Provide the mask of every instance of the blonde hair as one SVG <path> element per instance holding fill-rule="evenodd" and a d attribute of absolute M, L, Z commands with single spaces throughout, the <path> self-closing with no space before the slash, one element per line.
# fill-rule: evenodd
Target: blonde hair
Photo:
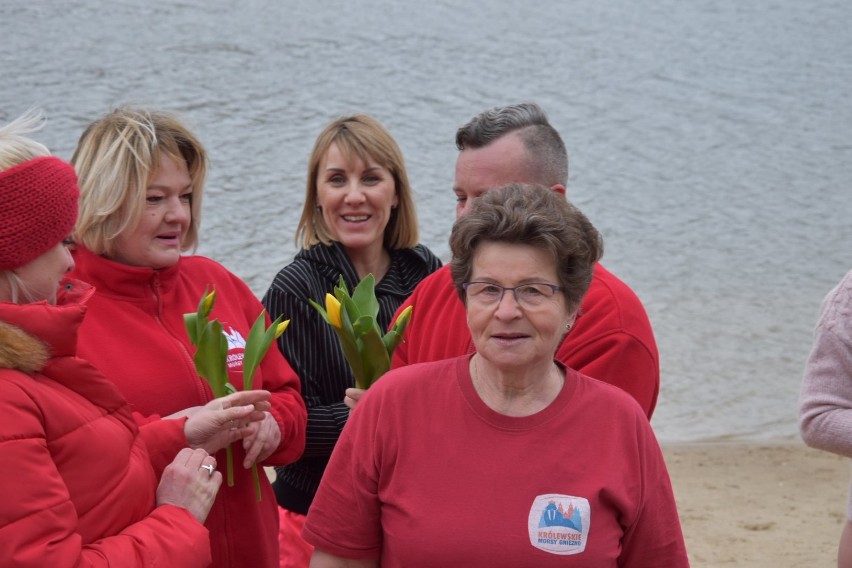
<path fill-rule="evenodd" d="M 42 110 L 33 108 L 27 111 L 22 115 L 5 126 L 0 127 L 0 172 L 35 158 L 52 155 L 46 146 L 27 137 L 26 135 L 40 130 L 44 125 L 45 120 Z"/>
<path fill-rule="evenodd" d="M 384 247 L 390 250 L 412 248 L 418 243 L 419 233 L 412 193 L 401 150 L 389 132 L 379 121 L 367 115 L 358 114 L 338 119 L 329 124 L 318 136 L 309 159 L 304 206 L 296 231 L 296 242 L 301 241 L 303 249 L 319 243 L 328 245 L 334 240 L 318 208 L 317 189 L 320 162 L 324 158 L 332 144 L 336 144 L 345 160 L 350 161 L 358 159 L 365 163 L 374 161 L 389 171 L 393 175 L 398 204 L 392 212 L 384 233 Z"/>
<path fill-rule="evenodd" d="M 32 108 L 8 124 L 0 128 L 0 172 L 33 159 L 52 155 L 47 147 L 25 135 L 41 130 L 45 122 L 43 110 Z M 29 302 L 36 301 L 23 281 L 13 270 L 4 270 L 0 272 L 3 282 L 0 282 L 0 294 L 2 294 L 2 287 L 6 288 L 8 299 L 11 303 L 18 303 L 22 300 Z"/>
<path fill-rule="evenodd" d="M 96 254 L 112 256 L 116 253 L 114 240 L 125 231 L 134 229 L 140 221 L 145 207 L 147 186 L 159 170 L 161 155 L 185 161 L 191 181 L 191 222 L 182 246 L 183 251 L 197 247 L 203 189 L 207 171 L 206 152 L 198 139 L 181 122 L 177 116 L 166 112 L 119 107 L 87 127 L 80 139 L 71 160 L 77 172 L 81 194 L 79 218 L 74 233 L 75 240 Z"/>

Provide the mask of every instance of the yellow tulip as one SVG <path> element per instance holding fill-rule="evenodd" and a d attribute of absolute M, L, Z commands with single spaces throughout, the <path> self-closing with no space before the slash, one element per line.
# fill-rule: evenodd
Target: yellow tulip
<path fill-rule="evenodd" d="M 404 330 L 410 320 L 413 309 L 413 306 L 409 305 L 400 314 L 396 320 L 394 324 L 394 329 L 400 329 Z"/>
<path fill-rule="evenodd" d="M 204 297 L 202 307 L 202 313 L 206 318 L 211 313 L 216 294 L 215 288 L 208 294 Z"/>
<path fill-rule="evenodd" d="M 372 273 L 364 277 L 350 295 L 342 274 L 339 279 L 339 285 L 334 287 L 334 294 L 327 293 L 325 299 L 325 308 L 312 299 L 308 299 L 310 304 L 335 331 L 345 358 L 349 364 L 357 388 L 366 389 L 383 374 L 389 370 L 391 358 L 394 350 L 402 340 L 402 335 L 412 316 L 412 307 L 407 307 L 398 317 L 391 330 L 382 335 L 377 318 L 380 308 L 375 292 L 375 279 Z M 344 329 L 342 318 L 345 314 L 348 323 Z"/>
<path fill-rule="evenodd" d="M 221 322 L 216 319 L 210 321 L 209 317 L 216 295 L 215 289 L 203 295 L 196 312 L 184 314 L 184 322 L 190 341 L 196 349 L 193 359 L 198 374 L 207 381 L 215 397 L 222 397 L 237 390 L 228 380 L 227 358 L 228 344 Z M 267 315 L 264 309 L 256 319 L 249 332 L 244 344 L 243 367 L 243 390 L 251 390 L 253 386 L 254 374 L 271 345 L 288 327 L 290 320 L 282 321 L 283 315 L 276 318 L 267 329 L 266 325 Z M 229 443 L 226 447 L 226 474 L 228 487 L 234 486 L 233 456 L 233 446 Z M 251 465 L 256 498 L 259 502 L 262 497 L 257 463 Z"/>
<path fill-rule="evenodd" d="M 325 298 L 326 302 L 326 310 L 330 324 L 338 329 L 342 329 L 341 313 L 340 315 L 341 304 L 336 297 L 329 293 L 327 293 Z"/>
<path fill-rule="evenodd" d="M 276 339 L 280 337 L 284 332 L 287 328 L 289 325 L 290 321 L 289 319 L 284 321 L 277 325 L 274 337 Z"/>

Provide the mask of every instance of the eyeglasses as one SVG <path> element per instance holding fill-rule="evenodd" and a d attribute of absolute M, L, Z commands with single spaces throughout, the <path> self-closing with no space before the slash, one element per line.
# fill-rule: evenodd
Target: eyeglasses
<path fill-rule="evenodd" d="M 512 291 L 515 301 L 521 306 L 534 308 L 550 303 L 558 291 L 562 290 L 562 286 L 544 283 L 530 283 L 512 287 L 505 287 L 489 282 L 474 282 L 464 282 L 462 286 L 469 301 L 485 306 L 495 305 L 501 302 L 506 291 Z"/>

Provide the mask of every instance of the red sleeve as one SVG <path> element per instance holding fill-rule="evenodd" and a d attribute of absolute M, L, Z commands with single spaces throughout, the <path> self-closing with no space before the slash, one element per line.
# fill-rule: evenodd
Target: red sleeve
<path fill-rule="evenodd" d="M 115 536 L 100 540 L 82 548 L 81 555 L 82 565 L 107 567 L 112 566 L 142 567 L 162 565 L 169 565 L 185 567 L 202 567 L 211 566 L 212 556 L 208 530 L 185 509 L 171 505 L 165 505 L 157 508 L 145 519 L 128 527 Z M 47 562 L 38 566 L 58 566 L 58 564 Z"/>
<path fill-rule="evenodd" d="M 647 346 L 636 338 L 624 332 L 612 332 L 587 343 L 578 348 L 576 344 L 564 340 L 556 354 L 556 359 L 585 375 L 616 386 L 627 392 L 639 403 L 649 420 L 654 412 L 659 390 L 659 368 L 656 359 Z"/>
<path fill-rule="evenodd" d="M 660 382 L 658 350 L 649 318 L 638 296 L 623 282 L 600 265 L 596 264 L 591 284 L 582 302 L 579 315 L 574 326 L 557 350 L 556 358 L 567 366 L 595 379 L 617 386 L 629 394 L 639 403 L 650 421 L 656 405 Z"/>
<path fill-rule="evenodd" d="M 377 559 L 380 555 L 382 546 L 381 505 L 378 497 L 379 485 L 378 453 L 376 438 L 378 405 L 372 405 L 369 391 L 352 414 L 338 441 L 308 514 L 302 533 L 303 538 L 316 547 L 338 557 L 361 560 Z"/>
<path fill-rule="evenodd" d="M 299 379 L 279 350 L 273 347 L 261 363 L 263 382 L 257 386 L 272 392 L 271 405 L 271 413 L 279 425 L 281 432 L 281 441 L 277 450 L 267 458 L 265 465 L 286 465 L 295 461 L 302 455 L 305 445 L 305 434 L 307 419 L 307 411 L 300 393 L 300 384 Z"/>
<path fill-rule="evenodd" d="M 47 566 L 58 568 L 85 566 L 97 567 L 120 566 L 132 568 L 160 565 L 199 567 L 207 566 L 212 562 L 208 531 L 188 511 L 172 506 L 160 507 L 143 519 L 106 538 L 84 545 L 78 526 L 78 516 L 65 482 L 53 462 L 42 421 L 41 410 L 28 394 L 10 381 L 0 380 L 0 438 L 0 531 L 0 565 L 10 568 L 37 568 Z M 107 459 L 103 464 L 91 464 L 91 468 L 112 467 Z"/>
<path fill-rule="evenodd" d="M 140 437 L 146 444 L 157 479 L 160 478 L 166 466 L 170 464 L 181 449 L 189 446 L 185 434 L 184 429 L 187 417 L 175 419 L 162 419 L 158 416 L 146 417 L 134 412 L 134 417 L 140 425 Z"/>
<path fill-rule="evenodd" d="M 669 568 L 688 568 L 689 564 L 670 478 L 659 446 L 649 424 L 637 424 L 638 432 L 637 446 L 640 460 L 641 500 L 637 517 L 625 531 L 622 541 L 622 548 L 618 565 L 634 568 L 652 568 L 662 566 Z"/>

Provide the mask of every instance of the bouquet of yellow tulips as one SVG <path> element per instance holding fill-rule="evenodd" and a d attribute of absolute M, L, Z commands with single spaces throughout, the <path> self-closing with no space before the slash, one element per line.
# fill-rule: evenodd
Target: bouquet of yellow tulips
<path fill-rule="evenodd" d="M 325 308 L 310 298 L 310 303 L 334 329 L 339 339 L 344 355 L 352 370 L 357 388 L 367 389 L 383 374 L 389 370 L 391 358 L 394 350 L 401 341 L 404 330 L 411 318 L 412 309 L 411 305 L 402 312 L 387 333 L 383 334 L 378 324 L 379 303 L 375 295 L 375 277 L 370 273 L 355 287 L 351 297 L 341 274 L 338 285 L 334 289 L 334 295 L 326 293 Z"/>
<path fill-rule="evenodd" d="M 220 322 L 216 319 L 210 321 L 209 316 L 212 311 L 216 294 L 215 289 L 203 296 L 195 313 L 184 314 L 184 322 L 191 342 L 196 348 L 194 362 L 198 374 L 208 382 L 215 397 L 225 396 L 238 390 L 228 380 L 226 357 L 228 349 L 227 340 Z M 283 316 L 279 317 L 267 329 L 265 325 L 265 309 L 255 321 L 246 340 L 243 363 L 243 390 L 252 390 L 254 373 L 273 341 L 282 335 L 289 324 L 289 320 L 282 321 Z M 231 444 L 226 447 L 227 467 L 227 485 L 232 487 L 234 483 L 233 472 L 233 454 Z M 256 464 L 252 464 L 252 470 L 257 500 L 261 500 L 259 476 Z"/>

